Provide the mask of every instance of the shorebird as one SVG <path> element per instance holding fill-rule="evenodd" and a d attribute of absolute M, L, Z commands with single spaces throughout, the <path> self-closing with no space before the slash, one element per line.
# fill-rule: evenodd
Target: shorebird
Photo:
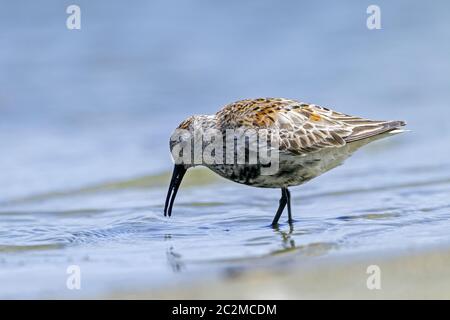
<path fill-rule="evenodd" d="M 277 225 L 282 213 L 287 205 L 289 225 L 293 223 L 291 204 L 291 196 L 288 187 L 300 185 L 326 172 L 339 165 L 355 151 L 362 146 L 377 139 L 404 131 L 399 128 L 407 124 L 403 121 L 375 121 L 334 111 L 330 109 L 316 105 L 283 98 L 259 98 L 238 101 L 227 105 L 214 115 L 198 115 L 190 116 L 176 128 L 190 132 L 214 129 L 224 132 L 230 129 L 248 129 L 265 130 L 270 133 L 272 142 L 277 142 L 278 158 L 278 170 L 270 175 L 264 175 L 260 173 L 264 166 L 260 164 L 238 163 L 225 164 L 209 163 L 204 165 L 221 176 L 235 182 L 257 187 L 281 189 L 281 196 L 275 216 L 272 222 L 272 227 Z M 191 162 L 185 163 L 175 163 L 165 203 L 164 214 L 170 216 L 175 198 L 182 180 L 187 170 L 196 165 Z M 172 153 L 175 144 L 172 140 L 169 147 Z M 180 140 L 193 138 L 188 135 Z"/>

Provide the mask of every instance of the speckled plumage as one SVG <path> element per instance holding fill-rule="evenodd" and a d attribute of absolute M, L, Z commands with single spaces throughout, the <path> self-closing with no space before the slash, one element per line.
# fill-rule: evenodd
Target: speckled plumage
<path fill-rule="evenodd" d="M 261 165 L 256 164 L 211 164 L 206 166 L 223 177 L 239 183 L 260 187 L 269 187 L 287 189 L 287 187 L 301 184 L 339 165 L 357 149 L 373 140 L 386 136 L 387 134 L 401 132 L 397 129 L 405 125 L 404 121 L 376 121 L 337 112 L 323 107 L 294 100 L 279 98 L 260 98 L 242 100 L 226 105 L 214 115 L 191 116 L 179 125 L 179 129 L 196 130 L 216 129 L 224 132 L 228 129 L 248 129 L 265 130 L 270 132 L 272 141 L 276 140 L 280 154 L 279 169 L 274 175 L 261 175 Z M 287 197 L 288 191 L 283 196 Z"/>
<path fill-rule="evenodd" d="M 287 99 L 277 98 L 245 99 L 228 105 L 215 114 L 218 128 L 236 128 L 241 126 L 259 128 L 276 129 L 280 135 L 280 149 L 297 154 L 307 153 L 329 147 L 340 147 L 350 142 L 366 138 L 404 125 L 403 121 L 374 121 L 344 114 L 319 106 Z"/>

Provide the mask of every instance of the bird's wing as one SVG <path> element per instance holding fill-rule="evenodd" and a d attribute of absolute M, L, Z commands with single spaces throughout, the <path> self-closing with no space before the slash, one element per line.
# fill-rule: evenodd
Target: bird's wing
<path fill-rule="evenodd" d="M 279 140 L 279 149 L 297 154 L 307 153 L 330 147 L 339 147 L 351 142 L 369 138 L 376 135 L 393 130 L 405 124 L 401 121 L 375 121 L 348 115 L 315 105 L 292 100 L 277 98 L 256 99 L 242 100 L 226 106 L 215 115 L 220 128 L 239 128 L 244 127 L 270 130 Z"/>

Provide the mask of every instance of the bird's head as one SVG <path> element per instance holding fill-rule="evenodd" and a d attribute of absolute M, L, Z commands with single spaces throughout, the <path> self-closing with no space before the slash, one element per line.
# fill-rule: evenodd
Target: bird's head
<path fill-rule="evenodd" d="M 208 130 L 214 128 L 215 124 L 214 116 L 204 115 L 195 115 L 189 117 L 180 123 L 172 135 L 169 144 L 171 153 L 175 164 L 167 195 L 165 204 L 164 215 L 172 216 L 171 215 L 173 204 L 178 190 L 186 171 L 190 168 L 200 164 L 196 159 L 202 151 L 204 133 Z M 201 146 L 199 148 L 195 146 Z"/>

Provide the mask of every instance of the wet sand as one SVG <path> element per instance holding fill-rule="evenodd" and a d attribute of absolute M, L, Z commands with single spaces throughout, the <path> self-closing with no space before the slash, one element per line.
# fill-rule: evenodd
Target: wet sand
<path fill-rule="evenodd" d="M 320 257 L 309 259 L 281 257 L 274 257 L 270 264 L 276 263 L 278 267 L 263 265 L 251 270 L 229 274 L 223 277 L 213 280 L 202 281 L 179 287 L 164 288 L 156 291 L 124 293 L 115 293 L 111 298 L 128 299 L 450 299 L 450 248 L 432 248 L 425 251 L 421 250 L 410 250 L 407 254 L 401 255 L 391 253 L 360 254 Z M 371 265 L 378 265 L 381 271 L 381 289 L 368 289 L 366 282 L 369 276 L 366 269 Z M 283 263 L 286 258 L 286 266 L 280 267 Z"/>

